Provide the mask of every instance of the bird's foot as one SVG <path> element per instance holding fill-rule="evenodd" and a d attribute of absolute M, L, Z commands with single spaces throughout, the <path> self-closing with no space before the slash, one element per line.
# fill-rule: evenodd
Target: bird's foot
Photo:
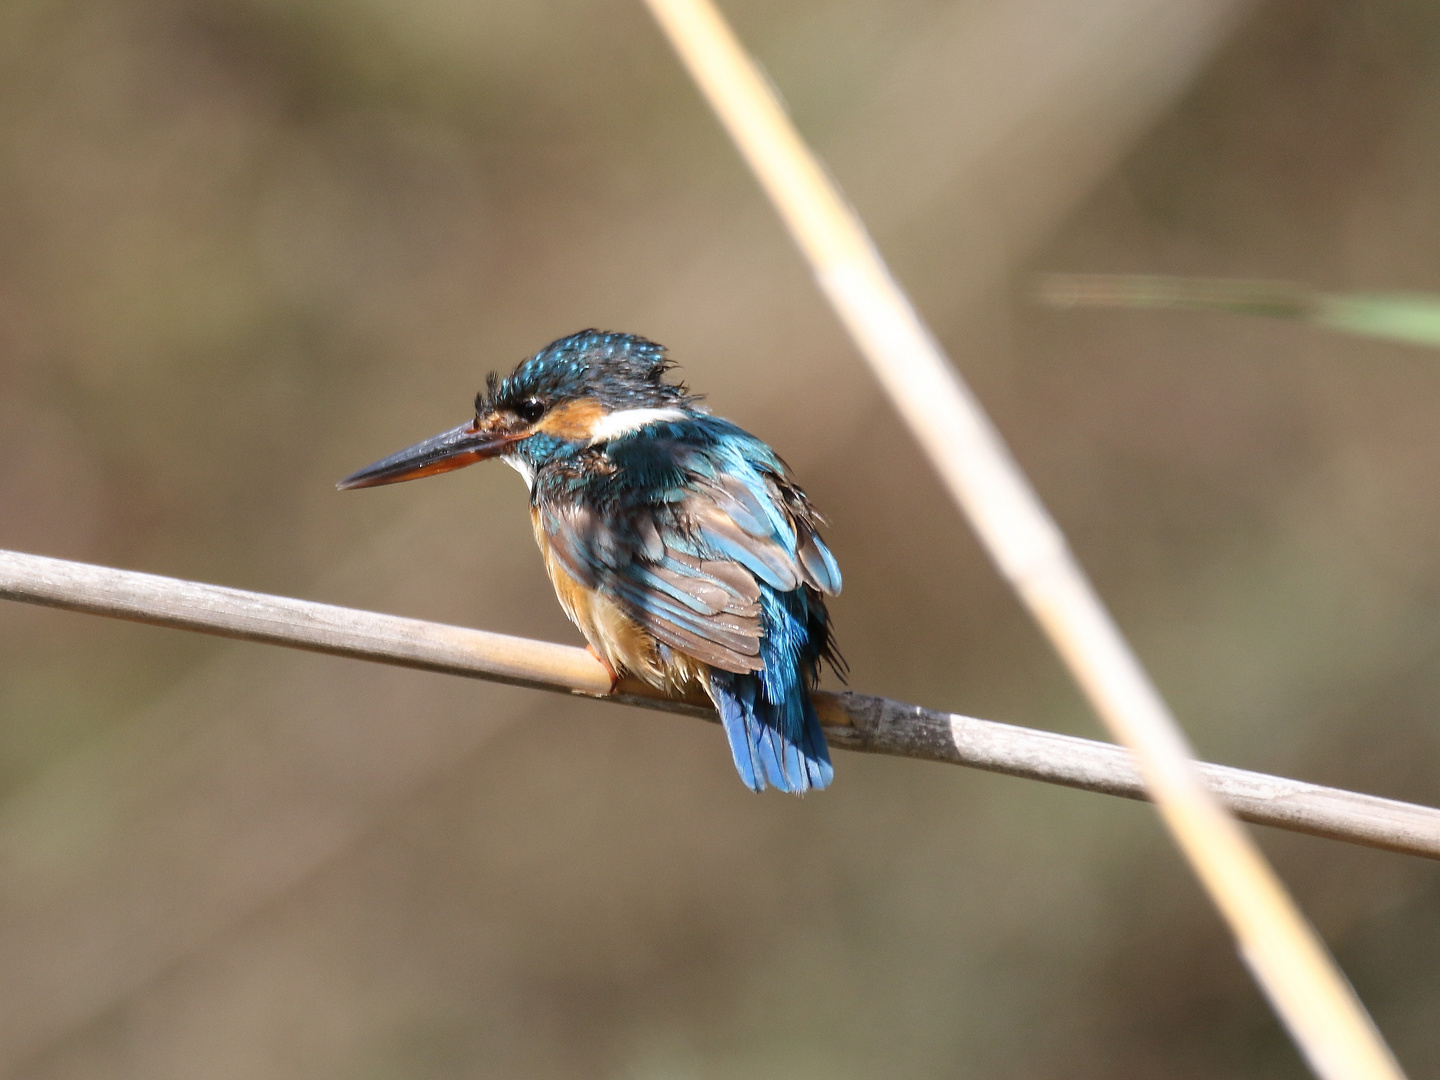
<path fill-rule="evenodd" d="M 611 682 L 610 688 L 608 692 L 614 694 L 619 682 L 619 676 L 612 664 L 593 647 L 593 645 L 587 644 L 585 649 L 601 663 L 609 674 Z"/>

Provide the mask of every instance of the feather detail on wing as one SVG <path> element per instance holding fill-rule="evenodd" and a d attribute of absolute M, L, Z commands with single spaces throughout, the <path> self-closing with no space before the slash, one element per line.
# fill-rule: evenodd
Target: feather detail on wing
<path fill-rule="evenodd" d="M 762 671 L 760 609 L 755 581 L 729 564 L 668 548 L 649 514 L 637 522 L 625 522 L 623 535 L 591 509 L 573 504 L 538 513 L 545 539 L 557 566 L 583 587 L 605 596 L 659 641 L 706 664 L 731 672 Z"/>
<path fill-rule="evenodd" d="M 715 531 L 716 538 L 733 549 L 744 549 L 751 558 L 731 555 L 769 584 L 786 592 L 803 583 L 827 595 L 838 595 L 842 585 L 838 565 L 813 528 L 817 518 L 796 488 L 783 489 L 771 478 L 749 470 L 752 483 L 731 474 L 720 474 L 701 488 L 713 504 L 715 513 L 723 520 Z M 730 524 L 744 532 L 745 538 L 735 537 Z M 751 564 L 758 560 L 764 564 L 764 570 Z M 764 499 L 755 490 L 763 485 Z"/>
<path fill-rule="evenodd" d="M 739 478 L 719 474 L 693 485 L 681 499 L 604 514 L 577 501 L 536 507 L 536 525 L 551 560 L 580 586 L 603 595 L 662 644 L 722 671 L 745 673 L 764 671 L 761 584 L 785 594 L 806 585 L 830 595 L 839 591 L 839 572 L 832 557 L 806 520 L 796 520 L 773 485 L 756 474 L 763 495 Z"/>

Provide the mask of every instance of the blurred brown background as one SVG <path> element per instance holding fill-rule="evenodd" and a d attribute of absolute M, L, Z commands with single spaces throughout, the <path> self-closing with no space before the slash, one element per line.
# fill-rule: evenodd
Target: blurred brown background
<path fill-rule="evenodd" d="M 715 727 L 478 684 L 8 605 L 0 619 L 0 1076 L 34 1078 L 256 1078 L 1242 1077 L 1304 1075 L 1204 900 L 1144 806 L 933 765 L 841 754 L 832 791 L 802 801 L 745 792 Z M 638 4 L 589 0 L 6 0 L 0 7 L 0 545 L 573 642 L 533 551 L 521 483 L 498 465 L 421 484 L 339 496 L 334 478 L 463 418 L 485 375 L 584 325 L 629 330 L 666 342 L 713 407 L 772 441 L 826 511 L 848 586 L 834 611 L 857 689 L 1012 722 L 1094 735 L 1097 726 L 981 554 L 814 291 L 798 257 Z M 1024 298 L 1034 269 L 1291 277 L 1329 288 L 1440 289 L 1440 8 L 1418 0 L 845 0 L 726 5 L 1042 491 L 1207 758 L 1435 804 L 1440 796 L 1440 356 L 1238 317 L 1037 311 Z M 1261 838 L 1415 1077 L 1440 1073 L 1440 873 L 1431 863 L 1265 832 Z"/>

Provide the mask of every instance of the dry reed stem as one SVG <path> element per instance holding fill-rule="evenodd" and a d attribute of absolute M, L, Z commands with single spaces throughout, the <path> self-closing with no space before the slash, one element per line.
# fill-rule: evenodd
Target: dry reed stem
<path fill-rule="evenodd" d="M 608 671 L 584 649 L 418 620 L 27 554 L 0 550 L 0 598 L 211 634 L 631 704 L 715 720 L 709 701 L 667 698 L 638 683 L 624 682 L 611 694 Z M 1127 798 L 1146 799 L 1145 786 L 1130 752 L 1109 744 L 927 709 L 848 691 L 813 695 L 831 744 L 849 749 L 960 765 Z M 1440 860 L 1440 810 L 1207 763 L 1200 766 L 1205 782 L 1238 814 L 1254 823 Z"/>
<path fill-rule="evenodd" d="M 1314 1071 L 1327 1080 L 1393 1080 L 1404 1074 L 1356 995 L 1251 839 L 1207 792 L 1198 776 L 1185 738 L 993 426 L 893 279 L 861 223 L 792 124 L 776 95 L 710 0 L 645 0 L 648 6 L 779 211 L 844 324 L 997 563 L 1037 618 L 1112 734 L 1135 752 L 1153 799 L 1178 844 L 1232 929 L 1244 959 Z"/>

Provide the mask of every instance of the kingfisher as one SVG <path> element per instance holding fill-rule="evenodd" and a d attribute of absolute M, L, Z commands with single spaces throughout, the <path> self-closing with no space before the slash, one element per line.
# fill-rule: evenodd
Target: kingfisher
<path fill-rule="evenodd" d="M 339 482 L 342 491 L 431 476 L 497 457 L 518 471 L 529 489 L 533 532 L 558 601 L 616 681 L 626 672 L 671 694 L 699 687 L 715 705 L 741 779 L 757 793 L 768 786 L 798 794 L 827 787 L 834 775 L 827 744 L 810 696 L 823 661 L 843 677 L 844 665 L 835 644 L 824 598 L 841 592 L 841 569 L 818 533 L 822 520 L 782 459 L 764 441 L 708 411 L 683 383 L 666 378 L 675 366 L 663 346 L 639 336 L 589 329 L 558 339 L 518 365 L 507 378 L 490 373 L 472 420 L 376 462 Z"/>

